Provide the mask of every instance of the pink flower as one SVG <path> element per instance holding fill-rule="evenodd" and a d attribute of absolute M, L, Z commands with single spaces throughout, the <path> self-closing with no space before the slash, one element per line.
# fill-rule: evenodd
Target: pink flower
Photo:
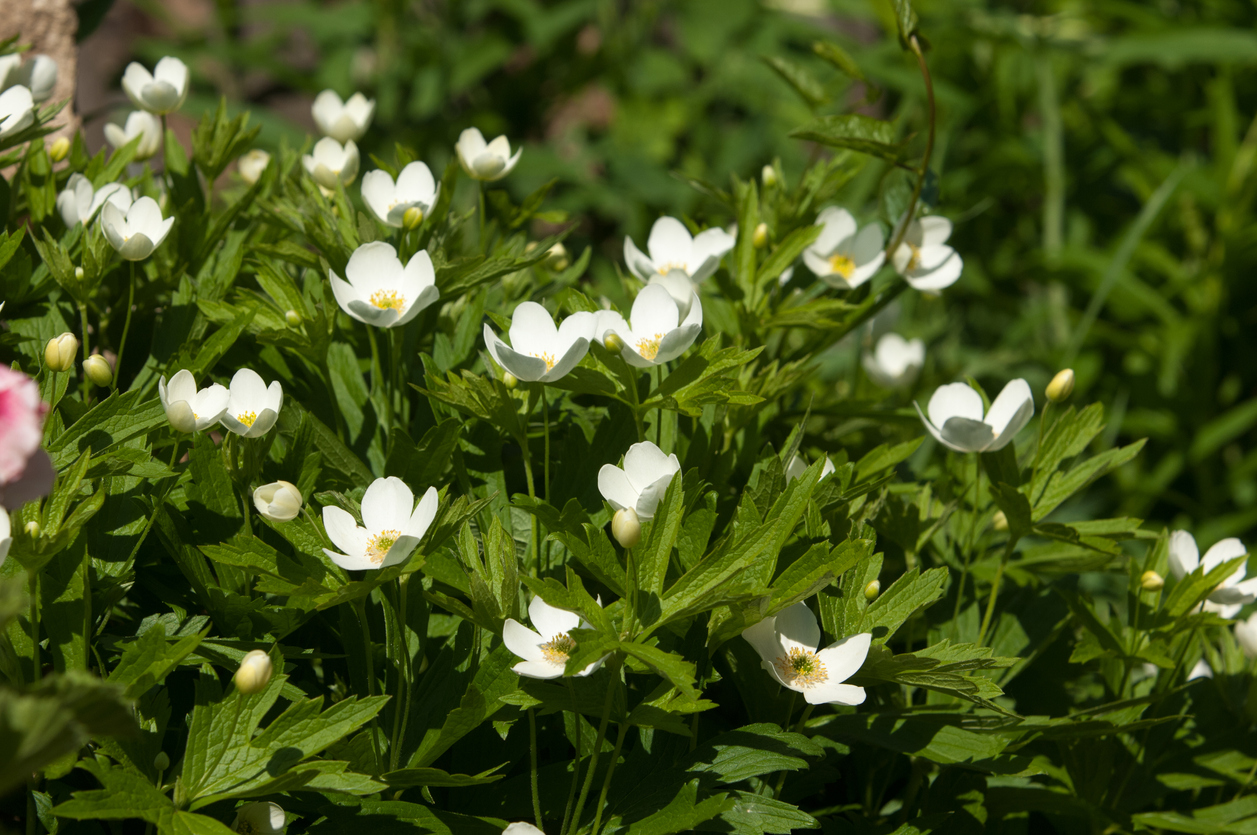
<path fill-rule="evenodd" d="M 0 365 L 0 506 L 16 507 L 50 492 L 54 475 L 51 459 L 40 447 L 43 436 L 43 423 L 48 407 L 41 401 L 38 385 L 29 376 Z"/>

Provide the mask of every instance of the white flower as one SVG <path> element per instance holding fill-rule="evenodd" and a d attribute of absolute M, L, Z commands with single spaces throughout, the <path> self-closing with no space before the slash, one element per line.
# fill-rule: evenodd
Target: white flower
<path fill-rule="evenodd" d="M 243 657 L 237 671 L 233 677 L 237 690 L 246 695 L 252 695 L 260 692 L 265 689 L 273 674 L 273 663 L 267 652 L 260 650 L 252 650 Z"/>
<path fill-rule="evenodd" d="M 816 224 L 824 227 L 816 241 L 803 252 L 803 261 L 812 272 L 830 286 L 847 289 L 860 286 L 873 276 L 884 262 L 884 233 L 875 222 L 858 231 L 856 221 L 846 209 L 830 206 L 819 214 Z"/>
<path fill-rule="evenodd" d="M 520 380 L 530 382 L 553 382 L 568 374 L 587 353 L 589 344 L 594 335 L 595 315 L 587 312 L 577 312 L 568 317 L 557 328 L 547 309 L 538 303 L 527 301 L 518 305 L 513 312 L 509 333 L 510 345 L 497 336 L 486 322 L 484 329 L 484 337 L 487 349 L 497 363 Z"/>
<path fill-rule="evenodd" d="M 221 424 L 231 432 L 249 438 L 258 437 L 266 433 L 276 422 L 283 403 L 282 387 L 279 381 L 272 382 L 268 388 L 260 376 L 250 369 L 239 369 L 231 380 L 227 407 L 220 420 Z"/>
<path fill-rule="evenodd" d="M 1213 671 L 1205 659 L 1201 658 L 1193 667 L 1188 674 L 1187 681 L 1191 681 L 1199 679 L 1213 679 Z"/>
<path fill-rule="evenodd" d="M 1206 552 L 1202 561 L 1195 539 L 1190 533 L 1180 530 L 1171 534 L 1168 545 L 1169 568 L 1176 578 L 1181 579 L 1203 564 L 1205 574 L 1226 561 L 1246 555 L 1247 550 L 1238 538 L 1230 538 L 1219 541 Z M 1210 593 L 1204 605 L 1205 610 L 1218 613 L 1225 618 L 1234 618 L 1243 606 L 1257 599 L 1257 578 L 1245 580 L 1246 560 Z"/>
<path fill-rule="evenodd" d="M 429 487 L 416 507 L 413 492 L 400 478 L 390 477 L 375 480 L 366 490 L 361 503 L 363 526 L 358 526 L 350 513 L 332 504 L 323 508 L 323 519 L 328 537 L 343 553 L 324 549 L 324 553 L 342 568 L 353 570 L 384 568 L 404 561 L 418 544 L 434 520 L 438 507 L 438 495 L 435 487 Z"/>
<path fill-rule="evenodd" d="M 815 617 L 805 603 L 799 602 L 745 630 L 742 635 L 760 655 L 762 665 L 782 686 L 803 693 L 808 704 L 834 703 L 857 706 L 865 701 L 865 688 L 841 683 L 856 673 L 864 662 L 870 647 L 871 633 L 861 633 L 847 637 L 819 650 L 821 632 Z"/>
<path fill-rule="evenodd" d="M 329 270 L 333 294 L 341 308 L 352 318 L 370 325 L 389 328 L 405 324 L 438 299 L 439 293 L 435 285 L 435 273 L 429 254 L 424 250 L 417 252 L 403 268 L 393 246 L 384 242 L 373 242 L 357 247 L 346 266 L 346 281 Z"/>
<path fill-rule="evenodd" d="M 20 71 L 21 59 L 21 53 L 11 53 L 9 54 L 0 55 L 0 91 L 7 89 L 17 83 L 17 78 Z"/>
<path fill-rule="evenodd" d="M 529 617 L 536 631 L 528 628 L 513 619 L 506 619 L 503 630 L 504 643 L 510 651 L 523 660 L 511 669 L 520 675 L 536 679 L 551 679 L 563 676 L 567 661 L 578 645 L 568 633 L 577 628 L 590 628 L 590 624 L 574 613 L 553 607 L 539 597 L 534 597 L 529 606 Z M 579 677 L 588 676 L 599 668 L 605 660 L 606 656 L 593 662 L 575 675 Z"/>
<path fill-rule="evenodd" d="M 501 835 L 545 835 L 544 832 L 533 825 L 525 822 L 510 823 L 502 832 Z"/>
<path fill-rule="evenodd" d="M 1030 388 L 1024 379 L 1015 379 L 1007 384 L 983 416 L 983 399 L 978 392 L 965 383 L 955 383 L 942 386 L 935 391 L 928 404 L 929 419 L 922 413 L 918 404 L 914 404 L 928 431 L 939 441 L 951 449 L 962 452 L 994 452 L 1006 446 L 1034 414 L 1034 403 Z"/>
<path fill-rule="evenodd" d="M 31 92 L 28 88 L 19 85 L 11 87 L 0 94 L 0 140 L 26 129 L 34 122 L 34 102 Z"/>
<path fill-rule="evenodd" d="M 228 407 L 229 391 L 220 384 L 212 384 L 204 389 L 198 390 L 193 376 L 186 368 L 178 372 L 167 382 L 164 376 L 160 377 L 158 387 L 160 400 L 170 423 L 177 431 L 187 433 L 204 430 L 220 421 Z"/>
<path fill-rule="evenodd" d="M 787 482 L 794 481 L 805 473 L 809 466 L 802 456 L 796 454 L 792 459 L 786 470 Z M 821 475 L 822 479 L 834 473 L 836 469 L 831 460 L 826 456 Z"/>
<path fill-rule="evenodd" d="M 487 144 L 481 132 L 475 128 L 468 128 L 461 133 L 456 145 L 456 152 L 463 168 L 474 179 L 485 181 L 496 181 L 506 176 L 516 165 L 522 152 L 520 147 L 512 157 L 508 139 L 504 136 L 499 136 Z"/>
<path fill-rule="evenodd" d="M 376 217 L 388 226 L 402 228 L 407 211 L 413 208 L 418 209 L 423 216 L 428 215 L 440 191 L 428 166 L 422 162 L 413 162 L 404 167 L 395 182 L 384 170 L 374 170 L 364 176 L 361 189 L 364 202 Z"/>
<path fill-rule="evenodd" d="M 327 136 L 340 143 L 359 139 L 365 134 L 373 117 L 375 106 L 374 100 L 369 100 L 361 93 L 355 93 L 344 102 L 335 91 L 329 89 L 321 92 L 315 99 L 312 106 L 312 115 L 320 130 Z"/>
<path fill-rule="evenodd" d="M 303 155 L 303 165 L 320 186 L 334 191 L 338 182 L 348 185 L 355 179 L 358 172 L 360 159 L 358 149 L 354 141 L 350 140 L 342 146 L 334 139 L 326 136 L 314 145 L 312 154 Z"/>
<path fill-rule="evenodd" d="M 911 385 L 918 375 L 924 363 L 925 349 L 923 341 L 919 339 L 906 340 L 898 334 L 888 333 L 881 337 L 872 351 L 866 352 L 863 356 L 863 365 L 870 379 L 879 386 L 886 388 L 899 388 Z"/>
<path fill-rule="evenodd" d="M 0 567 L 4 563 L 12 543 L 11 530 L 11 521 L 8 512 L 2 507 L 0 507 Z"/>
<path fill-rule="evenodd" d="M 158 118 L 143 110 L 130 112 L 122 126 L 111 122 L 104 126 L 105 137 L 113 147 L 120 148 L 137 137 L 142 137 L 136 148 L 134 160 L 141 161 L 151 158 L 161 149 L 162 141 L 161 127 Z"/>
<path fill-rule="evenodd" d="M 259 149 L 253 149 L 242 155 L 239 159 L 237 165 L 241 178 L 249 185 L 255 184 L 271 161 L 271 155 L 266 151 Z"/>
<path fill-rule="evenodd" d="M 33 101 L 37 103 L 45 101 L 50 97 L 56 84 L 58 75 L 58 66 L 55 60 L 47 55 L 39 54 L 34 56 L 22 66 L 17 75 L 17 83 L 28 88 L 31 92 Z"/>
<path fill-rule="evenodd" d="M 676 454 L 666 455 L 653 442 L 645 441 L 631 445 L 625 454 L 623 469 L 610 464 L 602 465 L 598 475 L 598 487 L 604 499 L 617 511 L 627 508 L 633 509 L 641 520 L 651 520 L 671 481 L 680 472 L 680 464 Z"/>
<path fill-rule="evenodd" d="M 1248 657 L 1257 657 L 1257 612 L 1244 620 L 1239 621 L 1234 625 L 1235 636 L 1241 648 Z"/>
<path fill-rule="evenodd" d="M 622 343 L 621 356 L 631 365 L 638 368 L 652 367 L 677 358 L 691 346 L 702 329 L 702 307 L 697 294 L 691 294 L 691 303 L 683 321 L 679 322 L 680 312 L 671 295 L 665 288 L 657 285 L 648 285 L 637 295 L 630 313 L 631 323 L 615 311 L 600 311 L 596 313 L 595 337 L 604 343 L 608 334 L 615 334 Z"/>
<path fill-rule="evenodd" d="M 902 240 L 892 259 L 895 268 L 914 289 L 925 291 L 936 291 L 948 287 L 958 279 L 963 267 L 962 260 L 955 250 L 945 244 L 952 230 L 951 222 L 945 218 L 936 216 L 924 216 L 910 222 Z"/>
<path fill-rule="evenodd" d="M 283 832 L 286 821 L 286 814 L 278 804 L 271 802 L 253 802 L 239 807 L 236 817 L 231 827 L 232 831 L 244 835 L 278 835 Z"/>
<path fill-rule="evenodd" d="M 282 522 L 291 521 L 299 514 L 303 503 L 302 495 L 295 485 L 283 480 L 257 487 L 253 494 L 253 500 L 258 513 L 271 521 Z"/>
<path fill-rule="evenodd" d="M 150 256 L 166 237 L 174 222 L 174 217 L 163 219 L 161 210 L 155 200 L 146 196 L 135 201 L 125 213 L 114 203 L 106 202 L 101 214 L 101 227 L 110 243 L 124 259 L 134 261 L 142 260 Z"/>
<path fill-rule="evenodd" d="M 672 217 L 661 217 L 653 224 L 647 243 L 649 257 L 640 251 L 629 237 L 625 237 L 624 252 L 626 263 L 630 271 L 643 281 L 664 286 L 681 309 L 681 315 L 686 315 L 694 290 L 694 286 L 715 272 L 721 260 L 735 245 L 735 237 L 724 230 L 717 228 L 708 229 L 693 237 L 682 222 Z"/>
<path fill-rule="evenodd" d="M 70 178 L 65 189 L 57 195 L 56 205 L 67 227 L 73 227 L 77 224 L 81 223 L 86 225 L 107 202 L 116 206 L 124 213 L 129 209 L 133 201 L 132 193 L 128 187 L 119 183 L 108 183 L 94 191 L 90 180 L 78 173 L 73 173 Z"/>
<path fill-rule="evenodd" d="M 124 91 L 136 106 L 152 114 L 163 115 L 178 109 L 187 96 L 189 75 L 187 66 L 178 58 L 167 56 L 158 61 L 152 74 L 138 62 L 131 62 L 126 69 L 122 81 Z"/>

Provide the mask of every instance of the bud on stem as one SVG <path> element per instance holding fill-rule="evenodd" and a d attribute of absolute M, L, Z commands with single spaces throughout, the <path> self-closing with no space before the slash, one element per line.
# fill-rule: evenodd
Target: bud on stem
<path fill-rule="evenodd" d="M 615 512 L 612 521 L 612 534 L 619 544 L 626 549 L 634 547 L 641 541 L 641 524 L 635 511 L 629 507 Z"/>
<path fill-rule="evenodd" d="M 265 689 L 271 678 L 273 670 L 272 662 L 269 655 L 261 650 L 253 650 L 245 655 L 233 679 L 238 691 L 245 695 L 257 694 Z"/>
<path fill-rule="evenodd" d="M 53 338 L 47 343 L 44 356 L 46 365 L 51 372 L 65 372 L 73 368 L 74 362 L 79 346 L 79 341 L 73 334 L 67 332 Z"/>
<path fill-rule="evenodd" d="M 1074 371 L 1067 368 L 1057 373 L 1046 388 L 1046 396 L 1051 402 L 1058 403 L 1063 402 L 1069 398 L 1074 388 Z"/>

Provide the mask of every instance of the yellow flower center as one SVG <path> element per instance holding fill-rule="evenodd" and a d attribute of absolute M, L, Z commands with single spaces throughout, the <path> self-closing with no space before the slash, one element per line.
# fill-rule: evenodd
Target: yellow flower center
<path fill-rule="evenodd" d="M 920 249 L 917 245 L 909 242 L 905 242 L 911 252 L 911 256 L 905 270 L 910 271 L 917 269 L 920 263 L 921 254 Z"/>
<path fill-rule="evenodd" d="M 571 654 L 576 649 L 576 641 L 565 632 L 555 636 L 549 641 L 541 645 L 541 650 L 546 661 L 559 665 L 565 665 Z"/>
<path fill-rule="evenodd" d="M 797 647 L 792 647 L 786 656 L 780 657 L 774 662 L 783 679 L 789 683 L 806 688 L 825 682 L 828 677 L 825 667 L 816 653 Z"/>
<path fill-rule="evenodd" d="M 387 530 L 379 533 L 369 539 L 367 544 L 366 553 L 371 562 L 376 565 L 381 565 L 390 549 L 400 537 L 400 532 L 396 530 Z"/>
<path fill-rule="evenodd" d="M 553 354 L 549 352 L 542 352 L 540 353 L 534 353 L 532 356 L 543 360 L 546 364 L 546 370 L 547 372 L 553 369 L 556 361 Z"/>
<path fill-rule="evenodd" d="M 674 270 L 678 270 L 687 274 L 688 274 L 687 265 L 680 262 L 667 262 L 657 266 L 658 273 L 661 275 L 666 275 Z"/>
<path fill-rule="evenodd" d="M 638 352 L 644 359 L 653 360 L 657 357 L 663 334 L 657 333 L 651 338 L 642 338 L 637 343 L 637 348 Z"/>
<path fill-rule="evenodd" d="M 236 418 L 238 421 L 246 426 L 251 426 L 255 423 L 257 416 L 256 411 L 250 411 L 239 414 Z"/>
<path fill-rule="evenodd" d="M 845 279 L 850 278 L 855 269 L 855 262 L 850 258 L 841 254 L 834 254 L 828 259 L 832 272 L 839 275 Z"/>
<path fill-rule="evenodd" d="M 392 309 L 400 311 L 404 306 L 406 300 L 394 291 L 377 290 L 370 297 L 370 303 L 379 309 Z"/>

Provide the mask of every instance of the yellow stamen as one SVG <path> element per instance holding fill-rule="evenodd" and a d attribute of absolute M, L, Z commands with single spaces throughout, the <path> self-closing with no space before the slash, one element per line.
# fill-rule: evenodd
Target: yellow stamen
<path fill-rule="evenodd" d="M 534 353 L 532 356 L 543 360 L 546 364 L 546 370 L 547 372 L 553 369 L 556 361 L 553 354 L 549 352 L 542 352 L 540 353 Z"/>
<path fill-rule="evenodd" d="M 571 654 L 576 649 L 576 641 L 565 632 L 555 636 L 540 647 L 546 661 L 554 664 L 565 665 Z"/>
<path fill-rule="evenodd" d="M 911 251 L 911 255 L 905 271 L 913 271 L 919 267 L 921 255 L 920 248 L 916 245 L 909 242 L 905 242 Z"/>
<path fill-rule="evenodd" d="M 369 539 L 367 544 L 366 553 L 371 562 L 376 565 L 380 565 L 390 549 L 400 537 L 400 532 L 396 530 L 387 530 L 379 533 Z"/>
<path fill-rule="evenodd" d="M 676 262 L 668 262 L 657 266 L 657 270 L 660 275 L 666 275 L 672 271 L 677 270 L 686 273 L 688 276 L 687 264 Z"/>
<path fill-rule="evenodd" d="M 649 360 L 653 360 L 657 357 L 663 335 L 660 333 L 656 333 L 653 338 L 643 338 L 638 341 L 637 346 L 638 353 L 645 359 Z"/>
<path fill-rule="evenodd" d="M 823 683 L 827 680 L 828 676 L 826 669 L 816 653 L 797 647 L 792 647 L 786 656 L 779 657 L 774 663 L 782 678 L 791 684 L 807 688 Z"/>
<path fill-rule="evenodd" d="M 828 259 L 832 272 L 839 275 L 845 279 L 850 278 L 855 269 L 855 262 L 850 258 L 841 254 L 834 254 Z"/>
<path fill-rule="evenodd" d="M 378 290 L 370 296 L 370 303 L 380 309 L 392 309 L 400 311 L 405 306 L 405 299 L 397 294 L 396 291 L 390 291 Z"/>
<path fill-rule="evenodd" d="M 247 426 L 251 426 L 255 423 L 257 416 L 256 411 L 249 411 L 237 415 L 236 419 L 241 423 Z"/>

